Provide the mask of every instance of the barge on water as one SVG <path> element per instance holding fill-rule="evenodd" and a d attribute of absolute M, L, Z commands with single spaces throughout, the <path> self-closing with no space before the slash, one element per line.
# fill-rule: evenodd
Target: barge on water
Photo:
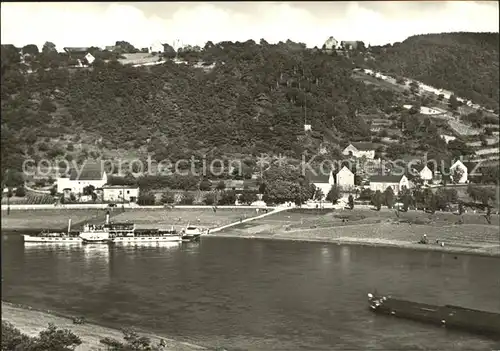
<path fill-rule="evenodd" d="M 395 317 L 404 318 L 436 325 L 452 329 L 458 329 L 488 336 L 500 339 L 500 313 L 489 312 L 456 306 L 451 305 L 439 306 L 409 301 L 382 296 L 376 296 L 368 294 L 369 307 L 375 313 L 391 315 Z"/>

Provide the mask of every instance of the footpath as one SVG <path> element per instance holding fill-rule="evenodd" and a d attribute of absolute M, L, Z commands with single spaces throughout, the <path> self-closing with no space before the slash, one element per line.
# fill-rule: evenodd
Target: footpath
<path fill-rule="evenodd" d="M 214 233 L 240 224 L 248 222 L 278 213 L 284 211 L 294 208 L 296 207 L 294 206 L 280 206 L 275 208 L 271 211 L 257 216 L 244 219 L 240 221 L 231 223 L 220 227 L 210 229 L 210 233 Z"/>

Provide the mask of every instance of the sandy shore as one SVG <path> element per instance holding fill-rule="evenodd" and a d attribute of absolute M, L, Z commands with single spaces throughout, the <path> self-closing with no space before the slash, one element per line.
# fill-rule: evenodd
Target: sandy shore
<path fill-rule="evenodd" d="M 27 307 L 22 307 L 2 301 L 2 319 L 11 323 L 22 332 L 30 336 L 36 336 L 41 331 L 47 328 L 49 323 L 53 323 L 57 328 L 69 329 L 82 339 L 82 344 L 75 351 L 84 351 L 105 350 L 104 345 L 99 342 L 103 338 L 107 337 L 123 341 L 123 336 L 122 331 L 115 329 L 93 324 L 74 325 L 71 319 L 49 312 L 38 311 Z M 165 350 L 182 351 L 209 350 L 203 347 L 188 343 L 165 338 L 155 335 L 140 333 L 143 336 L 150 338 L 153 343 L 158 343 L 162 338 L 166 345 Z"/>

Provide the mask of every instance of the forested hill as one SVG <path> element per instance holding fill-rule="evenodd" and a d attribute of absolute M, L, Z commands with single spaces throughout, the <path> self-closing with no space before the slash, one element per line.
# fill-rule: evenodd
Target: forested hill
<path fill-rule="evenodd" d="M 135 68 L 112 61 L 108 63 L 98 60 L 88 69 L 74 69 L 65 67 L 64 57 L 46 50 L 32 56 L 30 62 L 38 67 L 33 74 L 25 73 L 25 64 L 11 60 L 2 60 L 2 140 L 2 164 L 15 162 L 19 164 L 19 157 L 10 157 L 20 152 L 27 155 L 38 152 L 35 141 L 64 134 L 93 135 L 106 149 L 120 147 L 131 149 L 146 147 L 150 153 L 176 160 L 193 152 L 217 148 L 246 154 L 273 153 L 285 153 L 298 156 L 305 148 L 304 134 L 305 106 L 307 111 L 307 124 L 312 124 L 312 132 L 307 137 L 321 141 L 328 136 L 344 138 L 342 143 L 355 137 L 370 137 L 370 128 L 358 114 L 370 110 L 386 110 L 396 103 L 396 97 L 392 92 L 375 89 L 351 78 L 354 63 L 340 55 L 325 53 L 318 50 L 307 50 L 291 42 L 274 45 L 249 41 L 244 43 L 208 43 L 202 51 L 178 53 L 181 59 L 195 62 L 216 63 L 208 72 L 191 64 L 179 64 L 169 61 L 161 65 Z M 2 58 L 14 57 L 2 52 Z"/>
<path fill-rule="evenodd" d="M 461 32 L 457 33 L 450 33 L 419 35 L 410 37 L 401 43 L 370 48 L 375 60 L 369 61 L 370 66 L 379 70 L 418 80 L 435 87 L 445 89 L 453 92 L 459 96 L 470 99 L 477 103 L 493 109 L 498 108 L 499 100 L 499 33 L 478 33 Z"/>

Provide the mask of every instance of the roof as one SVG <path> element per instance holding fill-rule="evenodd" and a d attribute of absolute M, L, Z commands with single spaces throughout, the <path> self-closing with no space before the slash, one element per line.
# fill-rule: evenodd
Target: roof
<path fill-rule="evenodd" d="M 378 145 L 368 142 L 353 142 L 349 144 L 352 145 L 357 149 L 359 150 L 368 151 L 373 150 L 373 151 L 377 149 Z"/>
<path fill-rule="evenodd" d="M 370 183 L 398 183 L 400 182 L 403 175 L 374 175 L 369 178 Z"/>
<path fill-rule="evenodd" d="M 324 172 L 319 171 L 315 171 L 314 173 L 310 171 L 308 171 L 307 170 L 306 175 L 310 182 L 315 183 L 329 183 L 330 175 L 330 171 L 328 174 L 324 174 Z"/>
<path fill-rule="evenodd" d="M 64 47 L 64 51 L 68 52 L 72 52 L 77 53 L 87 52 L 89 48 L 87 47 Z"/>
<path fill-rule="evenodd" d="M 101 180 L 103 176 L 104 172 L 104 170 L 101 166 L 100 164 L 90 164 L 88 163 L 84 165 L 83 169 L 75 170 L 77 169 L 72 169 L 70 172 L 70 180 Z M 77 172 L 80 171 L 80 173 Z"/>
<path fill-rule="evenodd" d="M 345 168 L 349 171 L 354 174 L 352 165 L 347 164 L 343 165 L 341 165 L 343 166 L 334 171 L 333 172 L 334 175 L 338 174 L 341 170 Z"/>
<path fill-rule="evenodd" d="M 137 189 L 140 187 L 136 185 L 105 185 L 101 187 L 103 188 L 101 189 Z"/>

